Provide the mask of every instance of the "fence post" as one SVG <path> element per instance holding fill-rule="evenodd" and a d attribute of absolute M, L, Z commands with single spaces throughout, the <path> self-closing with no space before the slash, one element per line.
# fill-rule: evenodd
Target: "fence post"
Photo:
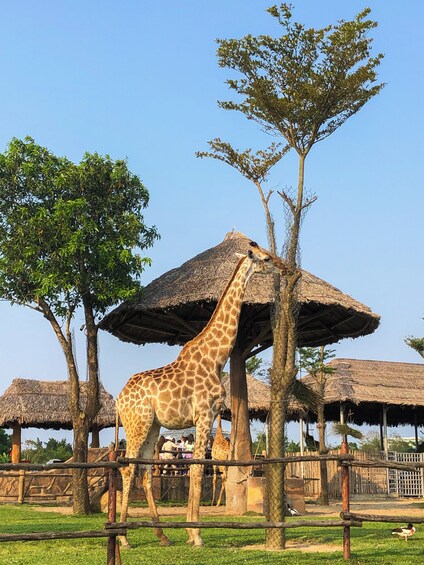
<path fill-rule="evenodd" d="M 117 494 L 117 483 L 118 469 L 115 467 L 110 467 L 108 471 L 108 522 L 116 522 Z M 116 565 L 116 557 L 118 557 L 118 565 L 121 563 L 119 550 L 119 546 L 117 543 L 117 535 L 111 535 L 108 537 L 107 552 L 107 565 Z M 116 447 L 114 446 L 110 451 L 108 455 L 108 460 L 112 462 L 116 461 L 117 455 Z"/>
<path fill-rule="evenodd" d="M 22 469 L 19 471 L 18 486 L 18 503 L 23 505 L 25 493 L 25 471 L 26 470 Z"/>
<path fill-rule="evenodd" d="M 346 461 L 342 462 L 341 471 L 342 509 L 343 513 L 347 513 L 350 512 L 349 487 L 349 467 L 346 465 Z M 343 526 L 343 556 L 345 560 L 350 559 L 351 555 L 350 548 L 350 526 Z M 347 437 L 344 435 L 341 444 L 341 454 L 348 454 L 348 448 Z"/>

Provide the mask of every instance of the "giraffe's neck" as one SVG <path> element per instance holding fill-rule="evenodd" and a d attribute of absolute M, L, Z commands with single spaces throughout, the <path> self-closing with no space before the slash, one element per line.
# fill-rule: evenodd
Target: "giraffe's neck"
<path fill-rule="evenodd" d="M 238 264 L 226 288 L 223 293 L 211 318 L 206 326 L 200 334 L 193 340 L 185 345 L 184 349 L 188 352 L 192 346 L 200 347 L 206 356 L 214 363 L 222 367 L 226 363 L 235 343 L 243 299 L 248 281 L 253 272 L 253 266 L 250 260 L 246 256 Z"/>

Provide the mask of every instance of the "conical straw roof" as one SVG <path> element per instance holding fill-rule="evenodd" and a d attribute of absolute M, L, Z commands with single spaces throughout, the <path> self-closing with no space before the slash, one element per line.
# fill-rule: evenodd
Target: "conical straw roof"
<path fill-rule="evenodd" d="M 238 261 L 236 253 L 247 253 L 250 239 L 239 232 L 230 232 L 220 244 L 199 254 L 182 265 L 165 273 L 146 286 L 139 301 L 125 302 L 116 308 L 103 319 L 100 327 L 115 335 L 121 340 L 139 344 L 152 343 L 183 344 L 199 333 L 207 323 Z M 357 301 L 330 284 L 303 270 L 299 293 L 300 306 L 299 327 L 299 345 L 314 346 L 336 342 L 342 338 L 362 336 L 373 332 L 379 326 L 379 316 L 371 311 L 369 307 Z M 260 344 L 262 349 L 272 345 L 270 321 L 270 306 L 273 301 L 272 277 L 255 275 L 248 284 L 239 325 L 244 329 L 246 342 Z"/>

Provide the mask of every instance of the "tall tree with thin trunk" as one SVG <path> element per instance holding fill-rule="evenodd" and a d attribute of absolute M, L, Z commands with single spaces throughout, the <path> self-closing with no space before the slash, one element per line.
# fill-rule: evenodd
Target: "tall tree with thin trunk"
<path fill-rule="evenodd" d="M 65 356 L 69 380 L 69 400 L 74 432 L 73 453 L 76 462 L 87 462 L 88 432 L 99 409 L 98 321 L 108 308 L 120 301 L 134 297 L 141 289 L 139 277 L 150 260 L 139 252 L 151 246 L 157 237 L 156 229 L 147 227 L 144 223 L 142 212 L 148 203 L 149 195 L 138 176 L 130 172 L 125 161 L 87 153 L 78 165 L 57 156 L 28 137 L 24 140 L 13 139 L 4 153 L 0 155 L 0 296 L 14 304 L 24 305 L 42 314 L 52 327 Z M 81 395 L 79 373 L 76 358 L 73 325 L 78 308 L 82 313 L 86 344 L 87 384 L 85 397 Z M 89 513 L 87 473 L 85 469 L 75 469 L 73 475 L 73 508 L 75 513 Z"/>
<path fill-rule="evenodd" d="M 316 388 L 318 395 L 318 400 L 317 405 L 314 411 L 317 415 L 317 425 L 319 433 L 319 454 L 323 455 L 327 453 L 325 438 L 325 418 L 324 414 L 325 402 L 325 394 L 328 375 L 334 373 L 335 369 L 327 364 L 329 360 L 335 356 L 334 350 L 327 350 L 322 346 L 319 348 L 300 348 L 299 351 L 300 356 L 299 367 L 305 369 L 316 382 Z M 326 460 L 320 460 L 320 496 L 322 505 L 329 505 L 327 467 Z"/>
<path fill-rule="evenodd" d="M 237 95 L 237 101 L 219 101 L 220 108 L 238 111 L 259 124 L 264 131 L 280 139 L 297 153 L 298 161 L 298 176 L 297 187 L 294 196 L 287 191 L 278 192 L 289 214 L 284 250 L 287 272 L 283 282 L 275 285 L 275 312 L 273 318 L 274 343 L 271 376 L 271 407 L 269 431 L 269 457 L 280 458 L 284 452 L 284 432 L 288 398 L 296 376 L 295 353 L 297 344 L 296 333 L 298 305 L 297 290 L 300 274 L 298 262 L 299 238 L 303 214 L 312 201 L 305 196 L 305 161 L 314 145 L 332 134 L 382 89 L 383 84 L 377 84 L 377 68 L 383 56 L 371 57 L 371 39 L 367 34 L 378 25 L 367 17 L 371 11 L 367 8 L 350 21 L 341 21 L 321 29 L 307 28 L 302 23 L 292 22 L 291 6 L 284 3 L 267 9 L 284 33 L 277 37 L 265 35 L 218 40 L 218 65 L 234 71 L 242 77 L 227 80 L 228 87 Z M 256 163 L 250 149 L 243 152 L 232 149 L 231 145 L 217 139 L 210 142 L 212 152 L 199 154 L 217 158 L 227 162 L 255 182 L 248 166 L 241 166 L 241 160 L 252 165 L 252 171 L 265 162 L 274 165 L 262 155 Z M 282 465 L 270 465 L 268 474 L 269 518 L 274 521 L 282 521 L 284 514 L 284 473 Z M 274 549 L 284 547 L 284 529 L 272 529 L 267 532 L 267 546 Z M 274 223 L 271 214 L 267 218 L 267 229 L 271 242 L 271 249 L 276 249 Z M 267 210 L 270 204 L 265 196 L 262 201 Z"/>

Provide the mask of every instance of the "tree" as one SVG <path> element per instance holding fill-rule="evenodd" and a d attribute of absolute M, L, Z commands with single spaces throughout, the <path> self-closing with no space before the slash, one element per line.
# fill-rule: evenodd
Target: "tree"
<path fill-rule="evenodd" d="M 12 440 L 11 435 L 6 432 L 3 428 L 0 428 L 0 456 L 4 459 L 8 461 L 10 460 L 10 454 L 9 456 L 12 446 Z"/>
<path fill-rule="evenodd" d="M 271 169 L 289 149 L 294 149 L 298 158 L 298 179 L 296 193 L 292 196 L 287 190 L 278 192 L 287 211 L 289 219 L 284 247 L 287 272 L 283 281 L 275 280 L 275 311 L 272 322 L 274 343 L 271 376 L 271 413 L 269 431 L 270 458 L 278 458 L 284 454 L 284 429 L 289 393 L 295 381 L 296 370 L 295 363 L 297 310 L 297 287 L 301 275 L 298 266 L 299 237 L 302 217 L 315 198 L 306 198 L 304 187 L 305 161 L 313 146 L 333 133 L 383 88 L 384 84 L 376 84 L 376 69 L 383 56 L 370 57 L 372 39 L 367 35 L 377 24 L 367 18 L 371 10 L 365 9 L 351 21 L 342 21 L 321 29 L 308 28 L 292 20 L 290 5 L 284 4 L 267 9 L 282 28 L 284 33 L 279 37 L 248 35 L 241 39 L 218 40 L 218 64 L 239 73 L 243 78 L 228 79 L 227 85 L 237 96 L 237 101 L 219 101 L 220 108 L 238 111 L 259 124 L 265 132 L 284 140 L 284 144 L 273 144 L 266 150 L 253 153 L 251 149 L 240 151 L 218 138 L 208 143 L 212 151 L 197 153 L 201 157 L 212 157 L 223 161 L 236 169 L 257 186 L 265 212 L 271 252 L 277 250 L 274 221 L 269 206 L 271 191 L 266 194 L 263 187 Z M 282 465 L 269 465 L 269 519 L 281 522 L 284 518 L 284 471 Z M 274 549 L 284 547 L 284 529 L 274 529 L 267 532 L 267 547 Z"/>
<path fill-rule="evenodd" d="M 142 211 L 148 204 L 149 194 L 137 175 L 130 173 L 124 160 L 113 160 L 108 156 L 86 153 L 78 165 L 63 157 L 58 157 L 29 137 L 22 140 L 12 139 L 6 151 L 0 155 L 0 296 L 14 304 L 24 305 L 43 315 L 50 324 L 64 353 L 68 370 L 70 407 L 74 432 L 73 451 L 76 462 L 87 461 L 88 434 L 99 407 L 98 321 L 108 308 L 120 301 L 134 297 L 140 290 L 140 274 L 151 260 L 134 251 L 150 247 L 158 236 L 155 228 L 145 227 Z M 77 310 L 82 312 L 86 346 L 87 384 L 87 398 L 84 404 L 80 394 L 79 374 L 75 357 L 73 324 Z M 73 507 L 75 513 L 89 513 L 87 470 L 75 469 L 73 476 Z"/>
<path fill-rule="evenodd" d="M 65 439 L 57 440 L 53 438 L 49 438 L 44 444 L 38 437 L 36 440 L 27 440 L 25 443 L 25 448 L 22 452 L 22 457 L 27 460 L 31 461 L 33 463 L 38 463 L 43 464 L 52 459 L 59 459 L 64 461 L 72 457 L 72 446 Z"/>
<path fill-rule="evenodd" d="M 424 357 L 424 337 L 422 338 L 418 338 L 410 336 L 409 335 L 406 339 L 405 337 L 405 343 L 410 347 L 416 351 L 423 359 Z"/>
<path fill-rule="evenodd" d="M 327 453 L 325 438 L 325 427 L 324 404 L 326 384 L 328 375 L 333 373 L 335 369 L 327 365 L 328 361 L 335 356 L 334 350 L 326 350 L 323 346 L 320 348 L 299 348 L 300 358 L 299 367 L 305 369 L 316 381 L 318 393 L 317 419 L 318 421 L 317 425 L 319 432 L 319 454 L 322 455 Z M 321 499 L 321 505 L 329 505 L 327 469 L 326 461 L 320 460 L 320 467 Z"/>

